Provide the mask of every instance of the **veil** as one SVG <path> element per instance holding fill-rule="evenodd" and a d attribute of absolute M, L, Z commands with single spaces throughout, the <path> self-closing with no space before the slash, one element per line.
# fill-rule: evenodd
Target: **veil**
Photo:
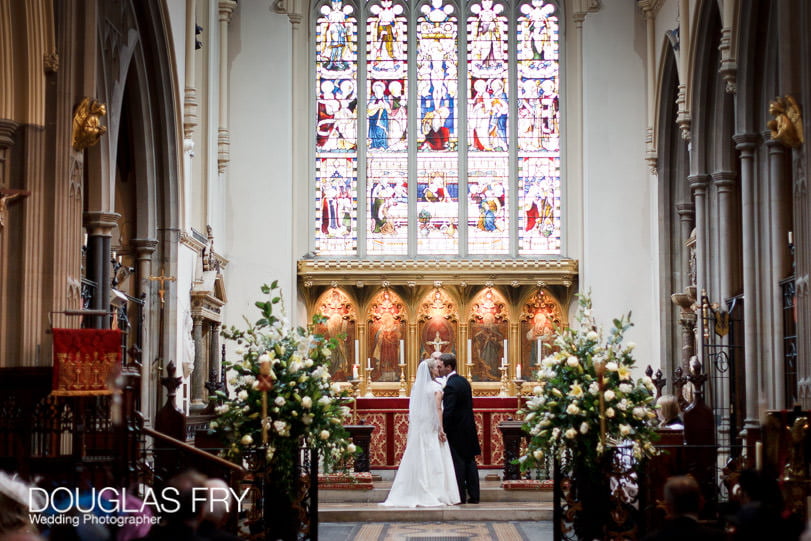
<path fill-rule="evenodd" d="M 439 421 L 436 409 L 435 394 L 436 386 L 432 385 L 433 381 L 428 365 L 427 360 L 423 360 L 418 367 L 411 393 L 409 408 L 409 432 L 415 431 L 433 432 L 437 432 L 439 427 Z"/>

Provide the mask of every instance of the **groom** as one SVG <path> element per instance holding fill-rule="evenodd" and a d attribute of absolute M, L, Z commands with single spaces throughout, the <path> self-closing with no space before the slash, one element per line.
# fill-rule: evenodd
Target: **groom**
<path fill-rule="evenodd" d="M 467 380 L 456 372 L 456 358 L 454 354 L 446 353 L 440 356 L 442 372 L 446 379 L 443 397 L 443 426 L 447 436 L 453 462 L 461 503 L 479 504 L 480 495 L 479 479 L 475 456 L 481 454 L 474 418 L 471 386 Z"/>

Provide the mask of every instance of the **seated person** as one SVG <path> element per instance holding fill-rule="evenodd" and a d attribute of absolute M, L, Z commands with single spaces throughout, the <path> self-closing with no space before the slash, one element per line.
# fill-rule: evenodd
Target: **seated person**
<path fill-rule="evenodd" d="M 684 429 L 683 423 L 680 417 L 680 410 L 677 398 L 673 395 L 662 395 L 657 401 L 657 412 L 660 422 L 660 428 L 679 430 Z"/>
<path fill-rule="evenodd" d="M 668 479 L 664 488 L 664 496 L 667 513 L 667 518 L 661 530 L 655 534 L 645 538 L 646 541 L 722 541 L 726 539 L 724 532 L 703 525 L 698 522 L 698 515 L 703 503 L 700 487 L 694 478 L 690 476 L 676 476 Z"/>

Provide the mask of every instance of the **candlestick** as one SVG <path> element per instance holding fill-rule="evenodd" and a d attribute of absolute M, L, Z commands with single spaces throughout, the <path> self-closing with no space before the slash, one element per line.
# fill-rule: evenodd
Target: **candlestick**
<path fill-rule="evenodd" d="M 498 397 L 505 397 L 509 396 L 508 381 L 507 373 L 508 367 L 504 364 L 502 364 L 499 369 L 502 373 L 501 378 L 501 384 L 499 393 Z"/>
<path fill-rule="evenodd" d="M 759 471 L 763 470 L 762 469 L 763 453 L 763 446 L 762 442 L 758 441 L 759 442 L 755 442 L 755 469 Z"/>

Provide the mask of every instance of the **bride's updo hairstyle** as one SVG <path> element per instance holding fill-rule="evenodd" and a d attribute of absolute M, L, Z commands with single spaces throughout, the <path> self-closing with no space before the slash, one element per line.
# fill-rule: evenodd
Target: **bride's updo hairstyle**
<path fill-rule="evenodd" d="M 456 356 L 451 353 L 444 353 L 439 357 L 440 361 L 442 361 L 445 366 L 450 367 L 452 371 L 456 370 L 457 363 Z"/>

